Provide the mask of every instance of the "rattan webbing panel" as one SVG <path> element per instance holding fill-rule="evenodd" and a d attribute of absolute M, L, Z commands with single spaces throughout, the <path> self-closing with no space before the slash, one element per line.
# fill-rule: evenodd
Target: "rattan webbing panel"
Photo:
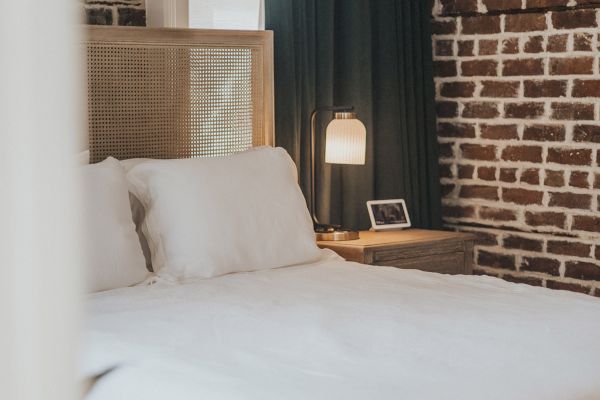
<path fill-rule="evenodd" d="M 211 31 L 165 29 L 89 27 L 90 35 L 87 44 L 89 146 L 91 162 L 96 162 L 110 156 L 120 159 L 135 158 L 182 158 L 227 155 L 256 146 L 273 144 L 272 81 L 272 36 L 269 32 Z"/>

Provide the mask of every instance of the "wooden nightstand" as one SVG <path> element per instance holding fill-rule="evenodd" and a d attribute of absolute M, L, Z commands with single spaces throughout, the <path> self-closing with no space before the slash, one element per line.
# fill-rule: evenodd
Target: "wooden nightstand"
<path fill-rule="evenodd" d="M 425 271 L 452 274 L 472 274 L 473 244 L 475 236 L 467 233 L 427 230 L 409 229 L 398 231 L 360 231 L 360 239 L 348 241 L 323 241 L 317 242 L 319 247 L 333 250 L 348 261 L 354 261 L 366 264 L 386 266 L 409 269 L 417 269 Z"/>

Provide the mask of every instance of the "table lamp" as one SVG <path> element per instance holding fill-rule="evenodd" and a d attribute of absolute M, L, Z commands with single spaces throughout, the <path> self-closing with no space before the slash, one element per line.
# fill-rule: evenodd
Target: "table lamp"
<path fill-rule="evenodd" d="M 328 106 L 316 108 L 311 114 L 311 155 L 310 164 L 311 186 L 310 208 L 317 240 L 322 241 L 358 240 L 358 232 L 341 229 L 341 225 L 335 225 L 320 223 L 316 216 L 315 149 L 316 123 L 316 115 L 321 112 L 334 112 L 334 118 L 328 125 L 326 130 L 325 151 L 325 162 L 332 164 L 341 164 L 364 165 L 366 149 L 366 129 L 364 125 L 357 117 L 353 106 Z"/>

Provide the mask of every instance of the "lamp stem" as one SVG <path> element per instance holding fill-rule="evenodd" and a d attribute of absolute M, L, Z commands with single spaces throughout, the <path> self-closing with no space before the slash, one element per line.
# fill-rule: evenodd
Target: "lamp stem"
<path fill-rule="evenodd" d="M 313 110 L 310 117 L 311 123 L 311 136 L 310 167 L 311 183 L 310 206 L 310 210 L 314 225 L 320 225 L 316 215 L 316 169 L 315 162 L 316 156 L 315 152 L 316 130 L 316 117 L 318 113 L 327 111 L 332 112 L 349 112 L 354 110 L 354 106 L 325 106 L 321 107 L 318 107 Z"/>

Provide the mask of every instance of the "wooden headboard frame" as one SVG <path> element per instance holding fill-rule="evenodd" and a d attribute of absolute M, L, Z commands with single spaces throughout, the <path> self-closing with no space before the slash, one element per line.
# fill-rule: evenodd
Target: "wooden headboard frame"
<path fill-rule="evenodd" d="M 90 162 L 96 162 L 110 156 L 120 159 L 135 158 L 182 158 L 223 155 L 241 151 L 253 146 L 274 145 L 273 50 L 273 35 L 271 31 L 238 31 L 89 26 L 85 46 L 87 62 L 87 107 Z"/>

